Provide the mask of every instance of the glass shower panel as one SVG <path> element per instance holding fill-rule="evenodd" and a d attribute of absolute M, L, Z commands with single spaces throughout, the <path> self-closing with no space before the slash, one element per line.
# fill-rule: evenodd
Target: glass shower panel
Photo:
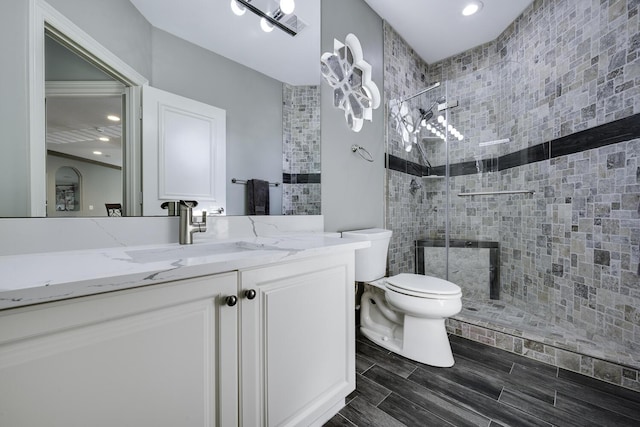
<path fill-rule="evenodd" d="M 443 112 L 447 125 L 458 131 L 448 135 L 447 141 L 448 155 L 448 258 L 447 279 L 462 287 L 464 297 L 479 300 L 498 299 L 500 291 L 501 208 L 507 200 L 501 192 L 502 188 L 500 166 L 501 157 L 511 142 L 506 124 L 509 110 L 505 101 L 508 78 L 503 66 L 499 64 L 470 72 L 451 76 L 449 82 L 449 99 Z"/>
<path fill-rule="evenodd" d="M 447 133 L 442 110 L 447 100 L 447 82 L 442 82 L 439 87 L 422 95 L 420 101 L 426 114 L 419 133 L 416 147 L 422 154 L 422 162 L 425 166 L 422 176 L 421 183 L 423 187 L 424 200 L 421 215 L 425 220 L 425 226 L 421 229 L 416 241 L 416 272 L 446 279 L 447 261 L 447 195 L 446 182 L 447 160 Z"/>
<path fill-rule="evenodd" d="M 446 192 L 445 181 L 446 150 L 444 140 L 432 131 L 437 122 L 438 105 L 445 101 L 446 84 L 433 82 L 424 86 L 407 88 L 401 97 L 390 100 L 388 104 L 387 149 L 387 191 L 389 203 L 387 205 L 387 224 L 393 231 L 389 249 L 389 275 L 415 271 L 417 260 L 414 256 L 414 242 L 423 238 L 439 236 L 443 240 L 445 233 Z M 440 176 L 434 178 L 430 177 L 436 174 Z"/>

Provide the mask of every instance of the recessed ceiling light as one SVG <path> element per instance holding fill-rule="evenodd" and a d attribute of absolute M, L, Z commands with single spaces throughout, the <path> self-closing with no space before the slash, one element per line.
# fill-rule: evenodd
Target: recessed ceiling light
<path fill-rule="evenodd" d="M 481 10 L 483 6 L 483 3 L 479 1 L 474 1 L 469 3 L 463 8 L 462 13 L 465 16 L 469 16 L 474 14 Z"/>
<path fill-rule="evenodd" d="M 108 142 L 110 139 L 107 137 L 99 137 L 99 140 L 104 142 Z"/>
<path fill-rule="evenodd" d="M 120 117 L 119 117 L 115 115 L 108 115 L 107 118 L 108 120 L 117 122 L 120 121 Z"/>
<path fill-rule="evenodd" d="M 93 151 L 93 154 L 97 155 L 101 155 L 104 154 L 100 151 Z"/>

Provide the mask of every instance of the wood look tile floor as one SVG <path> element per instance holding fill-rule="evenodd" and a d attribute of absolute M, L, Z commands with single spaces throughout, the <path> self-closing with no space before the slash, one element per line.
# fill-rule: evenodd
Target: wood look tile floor
<path fill-rule="evenodd" d="M 358 334 L 356 345 L 356 389 L 347 399 L 347 405 L 334 417 L 324 427 L 343 426 L 491 426 L 640 426 L 640 393 L 619 387 L 455 336 L 450 337 L 456 363 L 453 368 L 435 368 L 406 359 L 389 352 Z"/>

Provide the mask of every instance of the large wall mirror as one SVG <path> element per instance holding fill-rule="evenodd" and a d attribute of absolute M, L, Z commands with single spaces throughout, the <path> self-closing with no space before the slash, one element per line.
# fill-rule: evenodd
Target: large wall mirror
<path fill-rule="evenodd" d="M 46 153 L 46 174 L 47 178 L 46 207 L 47 217 L 70 216 L 109 216 L 108 205 L 118 205 L 124 213 L 125 180 L 123 175 L 125 138 L 122 130 L 126 115 L 126 85 L 84 58 L 49 31 L 45 31 Z M 82 185 L 68 185 L 60 179 L 60 171 L 71 171 L 82 177 Z M 68 203 L 70 193 L 73 199 L 73 203 Z"/>
<path fill-rule="evenodd" d="M 0 217 L 63 217 L 109 216 L 106 206 L 120 205 L 123 217 L 142 215 L 142 166 L 140 111 L 141 88 L 149 83 L 146 78 L 87 34 L 62 12 L 73 5 L 74 1 L 66 2 L 32 0 L 40 9 L 30 21 L 41 28 L 32 29 L 28 57 L 35 58 L 34 75 L 30 77 L 30 143 L 28 154 L 31 159 L 28 173 L 29 203 L 23 215 L 0 212 Z M 254 90 L 252 81 L 239 73 L 236 81 L 227 69 L 224 84 L 235 91 L 237 97 L 227 116 L 228 129 L 227 146 L 227 215 L 247 215 L 246 180 L 263 179 L 271 183 L 272 204 L 271 215 L 320 214 L 320 73 L 317 64 L 318 84 L 303 84 L 275 79 L 259 66 L 234 61 L 206 45 L 202 62 L 209 64 L 208 55 L 235 64 L 227 68 L 248 67 L 271 78 L 278 88 L 269 104 L 260 102 L 264 91 Z M 148 37 L 158 44 L 181 43 L 189 49 L 202 49 L 196 43 L 184 40 L 152 20 L 142 6 L 156 7 L 157 1 L 131 0 L 125 11 L 139 9 L 151 25 Z M 265 119 L 244 109 L 242 101 L 246 107 L 266 109 L 261 105 L 278 105 L 278 141 L 271 141 L 267 152 L 261 135 Z M 154 50 L 150 62 L 154 68 L 152 85 L 179 93 L 164 77 L 169 71 L 156 56 L 164 54 L 166 50 Z M 213 2 L 208 12 L 228 22 L 234 15 L 227 16 L 229 2 Z M 317 6 L 318 21 L 311 24 L 314 57 L 319 59 L 319 6 Z M 66 185 L 56 181 L 60 171 L 67 175 L 71 170 L 78 174 L 78 183 Z M 247 16 L 230 24 L 239 37 L 243 33 L 239 25 L 259 25 Z M 199 92 L 187 89 L 181 95 L 196 99 Z M 213 96 L 205 102 L 226 109 L 227 105 L 216 105 L 218 98 Z M 103 5 L 99 7 L 113 8 L 121 14 L 123 5 Z M 273 34 L 252 33 L 249 37 L 273 37 Z M 179 8 L 181 14 L 191 7 L 188 3 Z M 229 34 L 219 34 L 214 39 L 228 39 Z M 304 15 L 305 5 L 298 5 L 298 11 Z M 211 68 L 208 75 L 215 77 L 217 70 Z M 291 55 L 287 67 L 295 68 Z M 63 202 L 63 194 L 74 199 Z M 40 119 L 43 127 L 34 126 Z M 53 8 L 58 5 L 62 8 L 61 12 Z M 272 58 L 271 62 L 283 62 Z"/>

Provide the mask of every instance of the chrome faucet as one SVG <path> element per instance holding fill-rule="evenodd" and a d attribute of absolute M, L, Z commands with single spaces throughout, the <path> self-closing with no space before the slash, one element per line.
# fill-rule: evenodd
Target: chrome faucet
<path fill-rule="evenodd" d="M 206 218 L 207 214 L 205 210 L 202 213 L 202 221 L 194 221 L 192 209 L 197 206 L 197 201 L 188 201 L 182 200 L 179 202 L 180 208 L 179 231 L 179 244 L 193 244 L 193 233 L 206 231 Z"/>

